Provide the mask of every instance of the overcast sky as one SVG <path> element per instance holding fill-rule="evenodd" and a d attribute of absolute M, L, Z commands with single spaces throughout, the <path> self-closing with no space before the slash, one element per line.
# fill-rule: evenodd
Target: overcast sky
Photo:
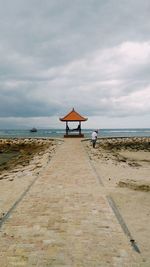
<path fill-rule="evenodd" d="M 73 108 L 82 115 L 89 118 L 83 127 L 109 128 L 130 127 L 150 127 L 150 0 L 39 0 L 0 0 L 0 128 L 26 128 L 34 126 L 43 128 L 64 127 L 63 123 L 57 119 L 63 116 Z"/>

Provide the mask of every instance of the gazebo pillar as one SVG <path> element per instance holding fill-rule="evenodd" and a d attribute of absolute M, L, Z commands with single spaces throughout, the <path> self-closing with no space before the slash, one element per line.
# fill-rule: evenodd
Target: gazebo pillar
<path fill-rule="evenodd" d="M 68 135 L 69 128 L 68 125 L 68 121 L 66 121 L 66 135 Z"/>
<path fill-rule="evenodd" d="M 79 121 L 79 135 L 81 135 L 81 121 Z"/>

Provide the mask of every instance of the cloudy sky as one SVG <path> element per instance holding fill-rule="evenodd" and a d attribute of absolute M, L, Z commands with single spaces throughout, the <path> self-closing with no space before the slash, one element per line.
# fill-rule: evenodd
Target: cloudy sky
<path fill-rule="evenodd" d="M 65 126 L 57 119 L 67 114 L 73 108 L 90 119 L 85 124 L 85 128 L 95 127 L 97 128 L 150 127 L 150 0 L 39 0 L 0 0 L 0 128 L 27 128 L 33 126 L 47 128 Z"/>

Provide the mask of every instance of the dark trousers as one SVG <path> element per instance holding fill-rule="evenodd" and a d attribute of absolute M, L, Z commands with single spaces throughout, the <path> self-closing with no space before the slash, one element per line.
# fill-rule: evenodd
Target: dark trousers
<path fill-rule="evenodd" d="M 94 149 L 96 144 L 96 139 L 94 140 L 92 140 L 92 143 Z"/>

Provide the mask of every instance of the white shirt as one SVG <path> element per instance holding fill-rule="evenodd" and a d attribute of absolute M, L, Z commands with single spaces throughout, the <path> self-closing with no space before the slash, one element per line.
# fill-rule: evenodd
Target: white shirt
<path fill-rule="evenodd" d="M 92 140 L 96 140 L 97 138 L 97 133 L 94 131 L 92 134 Z"/>

